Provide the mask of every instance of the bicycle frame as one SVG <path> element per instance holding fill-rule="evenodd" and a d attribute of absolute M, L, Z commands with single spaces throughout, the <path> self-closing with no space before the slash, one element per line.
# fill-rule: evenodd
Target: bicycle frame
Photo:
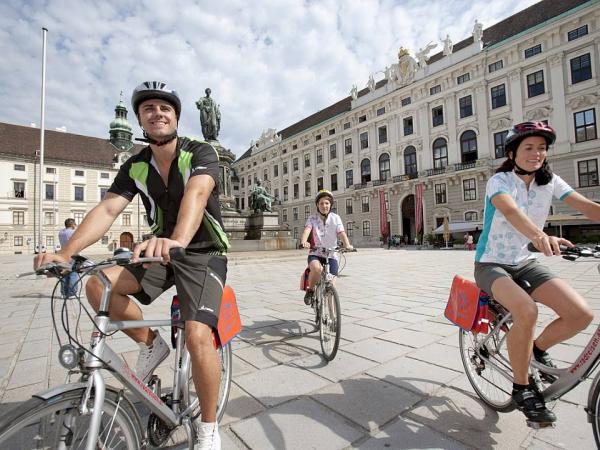
<path fill-rule="evenodd" d="M 71 390 L 73 386 L 86 387 L 86 393 L 81 403 L 80 408 L 83 413 L 88 412 L 87 403 L 93 387 L 95 392 L 93 410 L 89 426 L 86 448 L 92 450 L 96 448 L 102 414 L 102 407 L 104 402 L 106 385 L 100 369 L 106 369 L 112 372 L 125 388 L 129 388 L 140 401 L 171 427 L 179 425 L 198 404 L 198 398 L 181 413 L 179 409 L 181 387 L 188 381 L 183 378 L 189 371 L 190 358 L 182 358 L 185 344 L 184 333 L 178 333 L 176 344 L 176 362 L 173 391 L 173 410 L 149 387 L 141 381 L 122 358 L 110 348 L 106 342 L 106 334 L 121 330 L 144 327 L 152 327 L 181 325 L 170 320 L 113 321 L 108 318 L 108 307 L 110 299 L 111 283 L 101 269 L 94 272 L 103 283 L 104 288 L 98 313 L 95 318 L 97 329 L 93 330 L 90 345 L 91 353 L 87 354 L 83 367 L 91 372 L 88 380 L 80 383 L 67 385 L 52 389 L 38 395 L 41 397 L 58 394 L 63 390 Z M 190 429 L 186 427 L 189 434 Z"/>
<path fill-rule="evenodd" d="M 544 365 L 536 361 L 532 358 L 530 366 L 543 373 L 555 375 L 559 378 L 542 391 L 543 398 L 548 401 L 553 401 L 561 397 L 574 388 L 587 377 L 595 367 L 600 358 L 600 324 L 582 352 L 570 366 L 566 368 L 552 368 Z M 499 357 L 507 364 L 504 368 L 490 358 L 485 360 L 493 366 L 508 380 L 512 382 L 512 373 L 509 373 L 506 369 L 511 367 L 509 360 L 497 354 L 493 356 Z M 484 346 L 488 341 L 498 334 L 503 325 L 511 319 L 511 314 L 509 313 L 498 322 L 494 331 L 488 334 L 481 342 L 480 346 Z M 593 388 L 600 383 L 600 376 L 597 375 L 590 389 L 590 397 L 593 392 Z M 498 346 L 505 345 L 506 333 L 500 341 Z"/>

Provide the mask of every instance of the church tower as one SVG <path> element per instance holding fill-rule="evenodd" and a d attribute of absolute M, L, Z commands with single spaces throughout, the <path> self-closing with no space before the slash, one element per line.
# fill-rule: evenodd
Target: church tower
<path fill-rule="evenodd" d="M 115 118 L 110 124 L 109 128 L 110 142 L 121 152 L 129 151 L 133 147 L 132 136 L 132 128 L 127 119 L 127 109 L 122 100 L 122 91 L 120 99 L 115 109 Z"/>

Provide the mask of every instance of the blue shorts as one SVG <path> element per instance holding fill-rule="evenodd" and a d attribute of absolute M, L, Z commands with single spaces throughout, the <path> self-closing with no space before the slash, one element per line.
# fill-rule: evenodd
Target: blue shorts
<path fill-rule="evenodd" d="M 337 276 L 338 274 L 338 269 L 339 265 L 337 260 L 332 258 L 328 258 L 329 264 L 329 271 L 332 275 Z M 308 258 L 309 265 L 311 261 L 316 260 L 320 261 L 323 265 L 326 263 L 326 258 L 317 256 L 315 255 L 309 255 Z"/>

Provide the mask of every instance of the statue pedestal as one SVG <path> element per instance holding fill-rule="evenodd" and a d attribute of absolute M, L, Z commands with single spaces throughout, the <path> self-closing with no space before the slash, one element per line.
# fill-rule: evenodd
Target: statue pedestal
<path fill-rule="evenodd" d="M 278 213 L 274 212 L 243 213 L 223 211 L 222 214 L 225 230 L 230 240 L 231 247 L 231 251 L 250 251 L 273 250 L 295 249 L 297 244 L 290 230 L 280 225 L 279 220 Z"/>

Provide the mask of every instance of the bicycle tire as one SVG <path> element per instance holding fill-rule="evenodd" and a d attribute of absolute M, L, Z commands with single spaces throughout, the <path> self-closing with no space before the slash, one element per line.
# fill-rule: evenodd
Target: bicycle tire
<path fill-rule="evenodd" d="M 231 387 L 232 369 L 232 352 L 230 342 L 224 346 L 216 349 L 221 363 L 221 372 L 219 392 L 216 417 L 217 422 L 220 422 L 225 412 Z M 185 391 L 182 396 L 183 404 L 182 410 L 186 408 L 196 399 L 195 388 L 192 377 L 191 368 L 191 364 L 187 364 L 190 370 L 187 376 L 187 384 L 183 387 Z M 199 405 L 195 409 L 192 415 L 195 418 L 201 414 Z M 185 358 L 190 358 L 189 352 L 185 349 Z"/>
<path fill-rule="evenodd" d="M 56 449 L 62 444 L 59 431 L 67 414 L 74 413 L 75 424 L 70 426 L 70 434 L 66 437 L 71 440 L 64 445 L 66 449 L 84 448 L 87 436 L 91 414 L 83 416 L 79 414 L 79 407 L 82 399 L 85 394 L 85 388 L 78 388 L 54 396 L 45 400 L 37 397 L 33 397 L 5 415 L 0 420 L 0 448 L 25 450 L 36 449 Z M 103 412 L 100 429 L 99 440 L 107 449 L 116 450 L 138 450 L 141 446 L 140 423 L 134 408 L 126 398 L 119 399 L 119 394 L 107 387 L 103 407 Z M 93 392 L 88 403 L 91 410 L 93 404 Z"/>
<path fill-rule="evenodd" d="M 590 404 L 588 407 L 588 412 L 592 414 L 591 420 L 594 437 L 596 444 L 597 448 L 600 448 L 600 388 L 600 384 L 596 384 L 594 391 L 592 395 Z"/>
<path fill-rule="evenodd" d="M 491 320 L 489 326 L 493 337 L 485 344 L 485 350 L 476 352 L 475 348 L 488 334 L 476 334 L 469 331 L 459 330 L 459 347 L 462 361 L 468 380 L 476 393 L 482 401 L 496 411 L 507 412 L 512 410 L 516 407 L 512 401 L 512 370 L 508 362 L 508 356 L 505 337 L 510 323 L 505 323 L 506 327 L 496 328 L 497 321 Z M 499 369 L 490 363 L 490 360 L 504 369 Z M 505 370 L 509 377 L 505 377 L 499 370 Z"/>
<path fill-rule="evenodd" d="M 338 351 L 341 332 L 341 313 L 339 297 L 336 289 L 332 286 L 328 286 L 324 291 L 324 295 L 321 299 L 320 306 L 319 333 L 322 351 L 324 356 L 327 361 L 332 361 L 335 357 Z"/>

